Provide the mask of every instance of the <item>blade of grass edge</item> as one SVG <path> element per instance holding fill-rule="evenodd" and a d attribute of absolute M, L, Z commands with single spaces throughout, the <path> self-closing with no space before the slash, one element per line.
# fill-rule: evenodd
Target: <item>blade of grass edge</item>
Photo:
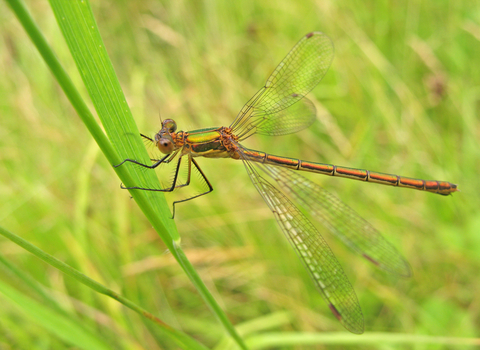
<path fill-rule="evenodd" d="M 88 1 L 70 1 L 52 0 L 51 5 L 72 54 L 97 111 L 107 133 L 121 155 L 123 160 L 133 154 L 140 155 L 143 161 L 148 161 L 148 155 L 142 142 L 130 111 L 102 41 Z M 189 261 L 180 247 L 180 239 L 173 221 L 169 219 L 169 210 L 163 196 L 158 193 L 132 190 L 131 194 L 169 249 L 186 273 L 207 304 L 218 318 L 228 333 L 242 349 L 247 349 L 242 340 Z M 58 61 L 21 0 L 7 0 L 34 43 L 37 47 L 70 100 L 111 164 L 119 164 L 119 158 L 113 149 L 78 93 L 70 79 Z M 147 183 L 158 181 L 152 172 L 130 172 L 119 166 L 115 170 L 124 184 L 142 184 L 146 174 L 150 174 L 152 178 Z M 171 230 L 166 231 L 165 225 Z"/>

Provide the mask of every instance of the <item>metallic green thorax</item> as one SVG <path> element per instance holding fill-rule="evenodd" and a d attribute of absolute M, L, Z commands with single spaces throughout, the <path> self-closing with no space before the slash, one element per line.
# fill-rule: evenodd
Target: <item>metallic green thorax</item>
<path fill-rule="evenodd" d="M 186 133 L 188 136 L 186 137 L 186 141 L 190 143 L 203 143 L 213 141 L 219 138 L 220 134 L 217 128 L 210 128 L 208 129 L 202 129 L 196 130 Z"/>
<path fill-rule="evenodd" d="M 222 130 L 224 128 L 206 128 L 184 133 L 184 145 L 187 151 L 194 157 L 200 156 L 210 158 L 226 158 L 230 157 L 229 153 L 223 143 Z"/>

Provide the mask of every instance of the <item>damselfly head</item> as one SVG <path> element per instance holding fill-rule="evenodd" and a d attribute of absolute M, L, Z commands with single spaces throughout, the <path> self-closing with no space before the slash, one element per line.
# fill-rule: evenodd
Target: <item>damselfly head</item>
<path fill-rule="evenodd" d="M 169 133 L 162 133 L 162 131 L 161 131 L 155 135 L 155 144 L 158 149 L 164 154 L 169 154 L 173 151 L 174 147 L 174 143 L 172 138 Z"/>
<path fill-rule="evenodd" d="M 174 133 L 177 128 L 176 122 L 171 119 L 167 119 L 162 122 L 162 128 L 155 136 L 155 144 L 158 149 L 164 154 L 170 154 L 174 149 L 174 144 L 172 136 L 170 133 Z"/>

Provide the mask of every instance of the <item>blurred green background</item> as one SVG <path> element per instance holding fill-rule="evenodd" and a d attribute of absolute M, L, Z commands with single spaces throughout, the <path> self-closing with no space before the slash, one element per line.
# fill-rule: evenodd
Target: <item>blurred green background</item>
<path fill-rule="evenodd" d="M 337 195 L 384 234 L 405 256 L 415 273 L 410 280 L 387 275 L 340 244 L 318 225 L 354 286 L 365 316 L 366 332 L 470 338 L 480 337 L 480 278 L 480 186 L 477 179 L 480 171 L 480 6 L 470 1 L 318 1 L 204 2 L 180 1 L 102 1 L 91 4 L 102 36 L 140 131 L 151 136 L 159 129 L 159 118 L 174 118 L 182 130 L 230 124 L 245 102 L 261 87 L 272 70 L 303 35 L 314 30 L 325 32 L 334 41 L 336 53 L 332 66 L 321 84 L 308 96 L 318 107 L 318 121 L 310 128 L 295 135 L 274 138 L 253 136 L 244 145 L 280 155 L 420 178 L 451 181 L 462 190 L 450 197 L 317 175 L 308 177 Z M 0 14 L 0 114 L 0 225 L 132 300 L 170 324 L 213 348 L 225 333 L 127 192 L 119 189 L 120 183 L 10 9 L 3 2 Z M 187 255 L 234 325 L 249 322 L 247 333 L 278 332 L 346 332 L 329 311 L 239 161 L 199 159 L 201 166 L 216 190 L 211 194 L 178 206 L 175 219 Z M 114 301 L 75 282 L 6 239 L 0 238 L 0 257 L 43 285 L 69 313 L 74 314 L 95 330 L 96 335 L 119 349 L 152 349 L 173 348 L 150 325 Z M 30 308 L 12 303 L 5 293 L 0 295 L 0 349 L 64 349 L 71 345 L 33 316 Z M 27 1 L 27 5 L 78 88 L 90 101 L 49 5 L 45 2 Z M 37 294 L 1 265 L 0 285 L 29 300 L 38 300 Z M 360 335 L 356 347 L 386 349 L 457 349 L 459 345 L 392 344 L 381 341 L 363 346 Z M 308 347 L 301 343 L 277 349 Z M 348 345 L 329 345 L 329 349 L 341 349 Z M 328 348 L 315 343 L 314 348 Z"/>

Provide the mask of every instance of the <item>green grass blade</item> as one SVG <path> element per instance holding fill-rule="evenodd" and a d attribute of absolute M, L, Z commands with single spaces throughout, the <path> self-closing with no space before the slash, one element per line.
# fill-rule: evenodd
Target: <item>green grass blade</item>
<path fill-rule="evenodd" d="M 51 4 L 61 29 L 106 132 L 114 147 L 107 140 L 68 76 L 60 64 L 23 4 L 15 0 L 7 0 L 55 76 L 74 107 L 98 143 L 100 147 L 111 164 L 118 164 L 122 159 L 133 158 L 148 163 L 149 158 L 138 131 L 101 38 L 88 1 L 72 1 L 52 0 Z M 131 194 L 139 206 L 191 280 L 205 301 L 219 319 L 227 331 L 240 347 L 246 348 L 239 336 L 223 311 L 212 296 L 179 246 L 180 238 L 163 195 L 159 193 L 133 190 Z M 138 167 L 121 167 L 115 169 L 122 182 L 128 186 L 154 183 L 159 181 L 153 172 L 142 172 Z"/>
<path fill-rule="evenodd" d="M 366 345 L 377 346 L 381 344 L 385 346 L 388 344 L 395 345 L 405 344 L 418 346 L 429 344 L 439 346 L 452 346 L 456 349 L 461 348 L 470 348 L 480 346 L 480 339 L 476 338 L 434 336 L 411 334 L 389 333 L 371 333 L 365 334 L 360 337 L 353 334 L 340 332 L 338 333 L 311 333 L 303 332 L 297 333 L 283 332 L 281 333 L 266 333 L 248 338 L 248 343 L 252 349 L 269 349 L 273 347 L 286 346 L 295 346 L 302 345 L 307 346 L 324 345 L 328 344 L 333 345 Z"/>

